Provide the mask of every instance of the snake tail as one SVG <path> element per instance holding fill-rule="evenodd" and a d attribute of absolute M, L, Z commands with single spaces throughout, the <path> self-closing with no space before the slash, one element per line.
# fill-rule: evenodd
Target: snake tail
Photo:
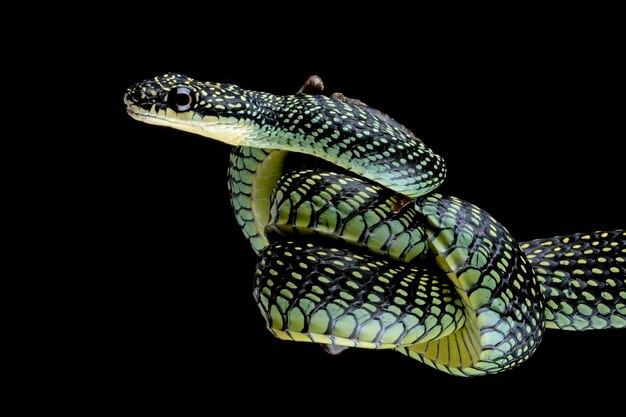
<path fill-rule="evenodd" d="M 576 234 L 529 241 L 520 244 L 537 275 L 546 301 L 546 311 L 547 327 L 565 330 L 588 330 L 626 327 L 626 232 L 621 230 Z"/>

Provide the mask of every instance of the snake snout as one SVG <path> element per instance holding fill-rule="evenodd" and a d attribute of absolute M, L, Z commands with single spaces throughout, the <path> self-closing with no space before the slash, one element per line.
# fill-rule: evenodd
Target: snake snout
<path fill-rule="evenodd" d="M 152 104 L 154 103 L 149 103 L 151 98 L 146 92 L 145 85 L 141 83 L 137 83 L 132 86 L 128 88 L 124 96 L 124 102 L 127 106 L 134 105 L 144 107 L 148 104 Z"/>

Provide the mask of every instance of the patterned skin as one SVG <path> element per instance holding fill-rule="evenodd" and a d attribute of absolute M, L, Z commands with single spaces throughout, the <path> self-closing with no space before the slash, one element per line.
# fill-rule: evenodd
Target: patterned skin
<path fill-rule="evenodd" d="M 459 199 L 430 193 L 445 180 L 445 163 L 405 127 L 359 101 L 337 94 L 330 97 L 312 94 L 322 82 L 303 87 L 298 95 L 281 96 L 245 90 L 235 85 L 200 82 L 179 74 L 166 74 L 130 87 L 124 99 L 129 114 L 137 120 L 190 132 L 234 145 L 229 167 L 229 188 L 236 219 L 259 257 L 255 277 L 254 296 L 271 332 L 278 338 L 326 344 L 340 350 L 343 346 L 376 349 L 394 349 L 447 373 L 463 376 L 481 375 L 510 369 L 528 359 L 540 343 L 545 327 L 578 330 L 626 327 L 625 234 L 622 230 L 536 240 L 519 245 L 501 224 L 483 210 Z M 351 172 L 347 174 L 313 171 L 283 172 L 285 159 L 290 152 L 304 153 L 327 161 Z"/>

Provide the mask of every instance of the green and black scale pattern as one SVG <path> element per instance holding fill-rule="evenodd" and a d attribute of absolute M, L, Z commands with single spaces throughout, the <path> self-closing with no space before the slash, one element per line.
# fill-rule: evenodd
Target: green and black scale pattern
<path fill-rule="evenodd" d="M 626 327 L 626 271 L 624 265 L 626 246 L 624 230 L 556 237 L 517 244 L 508 231 L 485 211 L 459 199 L 430 193 L 443 181 L 446 171 L 444 161 L 399 123 L 360 102 L 338 95 L 328 96 L 301 94 L 282 96 L 245 90 L 233 85 L 197 81 L 179 74 L 166 74 L 130 87 L 124 99 L 129 115 L 142 122 L 179 129 L 234 145 L 229 168 L 229 188 L 236 219 L 259 257 L 254 280 L 254 296 L 271 332 L 279 338 L 338 346 L 378 349 L 392 348 L 452 375 L 471 376 L 504 371 L 528 359 L 540 343 L 544 328 L 583 330 Z M 283 172 L 285 158 L 289 152 L 308 154 L 348 170 L 350 174 L 315 171 Z M 418 199 L 407 205 L 406 196 Z"/>
<path fill-rule="evenodd" d="M 313 233 L 333 238 L 375 254 L 386 253 L 384 259 L 334 248 L 331 241 L 307 245 L 277 242 L 261 252 L 255 282 L 255 296 L 273 334 L 283 339 L 372 348 L 393 348 L 439 369 L 458 375 L 476 375 L 509 368 L 527 359 L 537 348 L 544 329 L 543 300 L 538 281 L 522 250 L 502 225 L 481 209 L 459 199 L 433 194 L 422 198 L 398 212 L 392 210 L 399 195 L 354 177 L 330 172 L 302 171 L 284 176 L 274 188 L 269 229 L 279 228 L 281 235 L 288 239 Z M 410 338 L 377 340 L 368 331 L 362 332 L 363 321 L 358 317 L 367 317 L 367 324 L 385 314 L 392 305 L 395 314 L 377 322 L 382 326 L 378 335 L 383 336 L 410 315 L 410 324 L 436 329 L 422 334 L 423 338 L 409 343 Z M 432 325 L 433 315 L 426 315 L 420 305 L 423 294 L 430 294 L 435 312 L 439 314 L 455 299 L 461 300 L 464 310 L 464 326 L 455 321 L 454 332 L 447 333 Z M 399 285 L 389 279 L 396 276 L 423 276 L 401 290 L 410 290 L 394 303 L 395 294 L 378 293 L 375 289 L 391 291 Z M 333 321 L 324 321 L 323 329 L 298 319 L 330 308 L 341 327 L 336 329 Z M 438 290 L 445 281 L 458 295 L 444 298 L 429 289 L 429 281 Z M 387 248 L 397 248 L 395 254 L 405 254 L 407 248 L 420 248 L 413 257 L 391 256 Z M 423 257 L 433 250 L 439 271 L 424 268 L 430 261 Z M 364 267 L 368 275 L 358 272 L 369 286 L 351 276 L 351 268 Z M 351 311 L 360 310 L 369 305 L 370 316 L 351 317 Z M 362 296 L 368 293 L 382 299 L 384 309 Z M 298 279 L 281 282 L 274 277 L 287 277 L 293 273 Z M 369 243 L 367 238 L 374 232 L 378 238 Z M 293 310 L 296 306 L 295 325 L 291 326 Z M 346 299 L 346 294 L 354 296 L 359 289 L 360 297 Z M 412 242 L 407 231 L 417 231 Z M 386 282 L 375 281 L 382 274 Z M 270 276 L 269 286 L 264 276 Z"/>
<path fill-rule="evenodd" d="M 539 239 L 520 244 L 539 278 L 547 307 L 546 311 L 547 327 L 568 330 L 583 330 L 626 327 L 626 233 L 623 229 L 607 232 L 582 233 L 545 239 Z"/>
<path fill-rule="evenodd" d="M 425 218 L 427 232 L 437 263 L 455 285 L 466 305 L 467 324 L 461 331 L 466 331 L 470 344 L 457 343 L 459 362 L 455 364 L 449 360 L 449 339 L 447 344 L 448 352 L 438 346 L 440 341 L 431 342 L 433 346 L 413 346 L 402 351 L 439 369 L 466 375 L 475 375 L 505 370 L 526 360 L 536 349 L 541 339 L 545 325 L 543 298 L 535 273 L 519 246 L 504 226 L 483 210 L 455 197 L 444 197 L 438 194 L 432 194 L 415 202 Z M 447 361 L 440 355 L 447 356 Z"/>
<path fill-rule="evenodd" d="M 231 153 L 228 171 L 228 186 L 231 204 L 238 224 L 254 250 L 258 253 L 268 245 L 265 230 L 269 214 L 269 198 L 272 192 L 274 185 L 282 173 L 282 166 L 287 153 L 283 152 L 243 146 L 235 147 Z M 264 167 L 269 168 L 265 170 L 265 181 L 261 181 L 256 173 Z"/>
<path fill-rule="evenodd" d="M 308 341 L 331 345 L 378 349 L 412 345 L 447 336 L 462 327 L 465 321 L 464 309 L 460 297 L 449 280 L 440 278 L 436 269 L 384 259 L 366 254 L 356 254 L 349 250 L 288 241 L 270 245 L 261 254 L 255 274 L 254 295 L 272 333 L 283 340 Z"/>
<path fill-rule="evenodd" d="M 318 157 L 410 197 L 426 194 L 440 185 L 444 180 L 446 172 L 444 160 L 414 136 L 408 134 L 391 121 L 378 117 L 372 112 L 351 103 L 320 95 L 299 94 L 282 96 L 246 90 L 232 84 L 204 83 L 180 74 L 171 73 L 137 84 L 130 88 L 125 97 L 130 113 L 145 122 L 169 126 L 219 139 L 232 132 L 237 137 L 223 140 L 236 145 L 303 153 Z"/>
<path fill-rule="evenodd" d="M 421 217 L 412 205 L 401 210 L 393 210 L 399 203 L 397 194 L 376 184 L 368 184 L 354 177 L 328 172 L 320 172 L 305 170 L 286 176 L 276 185 L 272 201 L 268 229 L 286 235 L 307 236 L 313 233 L 338 239 L 387 258 L 409 262 L 418 257 L 424 258 L 428 251 L 428 243 Z"/>

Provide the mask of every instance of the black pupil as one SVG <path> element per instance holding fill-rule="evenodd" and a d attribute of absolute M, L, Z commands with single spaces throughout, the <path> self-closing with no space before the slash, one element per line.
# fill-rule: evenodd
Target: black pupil
<path fill-rule="evenodd" d="M 192 102 L 192 98 L 191 93 L 189 89 L 184 87 L 178 87 L 174 93 L 172 99 L 173 104 L 180 108 L 189 108 Z"/>

